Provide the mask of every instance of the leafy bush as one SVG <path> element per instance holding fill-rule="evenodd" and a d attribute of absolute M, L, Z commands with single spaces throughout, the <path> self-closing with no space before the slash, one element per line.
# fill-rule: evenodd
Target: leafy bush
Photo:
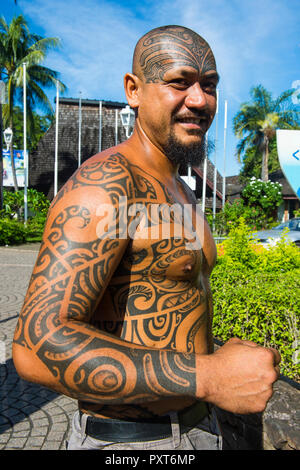
<path fill-rule="evenodd" d="M 247 225 L 254 231 L 272 227 L 276 221 L 276 209 L 282 202 L 282 193 L 281 184 L 269 181 L 263 182 L 262 180 L 252 177 L 249 182 L 242 191 L 242 197 L 234 200 L 232 203 L 226 202 L 223 209 L 216 214 L 214 222 L 211 210 L 206 210 L 206 216 L 211 228 L 214 228 L 214 233 L 219 236 L 224 236 L 228 235 L 229 231 L 239 223 L 239 219 L 243 217 Z"/>
<path fill-rule="evenodd" d="M 50 202 L 44 194 L 33 189 L 28 189 L 27 195 L 28 207 L 28 219 L 25 225 L 23 220 L 24 212 L 24 190 L 20 190 L 16 192 L 5 190 L 3 192 L 3 209 L 0 214 L 0 245 L 5 245 L 18 244 L 26 242 L 37 242 L 41 241 L 43 233 Z"/>
<path fill-rule="evenodd" d="M 38 242 L 42 240 L 42 237 L 44 230 L 46 219 L 46 217 L 42 215 L 38 215 L 34 217 L 29 219 L 26 225 L 26 242 Z"/>
<path fill-rule="evenodd" d="M 246 205 L 243 199 L 235 199 L 232 204 L 226 202 L 223 210 L 217 213 L 213 225 L 213 216 L 210 210 L 206 210 L 206 216 L 211 229 L 214 225 L 214 233 L 219 236 L 226 236 L 232 228 L 238 225 L 241 217 L 244 219 L 246 224 L 254 231 L 256 231 L 274 225 L 274 217 L 268 216 L 260 206 L 250 206 Z"/>
<path fill-rule="evenodd" d="M 300 217 L 300 208 L 299 208 L 295 210 L 293 214 L 294 214 L 294 217 Z"/>
<path fill-rule="evenodd" d="M 26 229 L 24 226 L 24 224 L 14 219 L 0 219 L 0 245 L 5 245 L 25 243 L 26 239 Z"/>
<path fill-rule="evenodd" d="M 225 341 L 234 336 L 244 339 L 252 340 L 258 344 L 277 348 L 280 352 L 282 357 L 281 366 L 281 373 L 295 380 L 300 380 L 299 352 L 300 312 L 300 249 L 283 239 L 279 244 L 265 249 L 251 241 L 249 230 L 242 219 L 239 225 L 230 232 L 229 237 L 218 251 L 220 255 L 216 266 L 212 273 L 211 282 L 214 301 L 214 309 L 213 332 L 215 337 Z"/>
<path fill-rule="evenodd" d="M 24 190 L 15 191 L 3 190 L 3 208 L 1 216 L 5 218 L 10 218 L 12 219 L 16 217 L 22 220 L 24 213 Z M 40 215 L 46 217 L 50 204 L 50 202 L 44 194 L 34 189 L 28 189 L 27 194 L 27 200 L 28 212 L 31 216 Z"/>
<path fill-rule="evenodd" d="M 281 184 L 276 182 L 268 181 L 263 181 L 254 177 L 253 176 L 248 184 L 247 184 L 242 193 L 243 198 L 248 206 L 253 207 L 258 207 L 262 208 L 267 215 L 271 217 L 274 212 L 274 208 L 278 207 L 283 201 L 282 197 L 282 193 Z"/>

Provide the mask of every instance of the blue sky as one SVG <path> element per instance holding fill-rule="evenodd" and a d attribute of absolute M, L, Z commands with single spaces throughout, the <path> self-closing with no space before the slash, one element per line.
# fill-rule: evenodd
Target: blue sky
<path fill-rule="evenodd" d="M 300 47 L 299 26 L 300 0 L 212 0 L 194 0 L 190 3 L 179 0 L 144 0 L 136 1 L 83 0 L 18 0 L 18 5 L 14 6 L 14 0 L 1 0 L 0 12 L 9 23 L 13 15 L 24 14 L 32 31 L 45 36 L 55 36 L 61 39 L 62 46 L 60 51 L 49 54 L 45 65 L 60 72 L 62 81 L 67 85 L 68 90 L 65 96 L 77 98 L 80 91 L 82 98 L 118 101 L 126 101 L 123 89 L 123 75 L 131 69 L 132 52 L 137 41 L 145 32 L 155 27 L 168 24 L 179 24 L 193 29 L 204 37 L 210 44 L 215 54 L 220 75 L 217 154 L 217 166 L 222 175 L 224 170 L 224 101 L 228 102 L 226 142 L 226 176 L 238 174 L 240 168 L 235 155 L 237 141 L 232 132 L 232 119 L 239 109 L 241 103 L 249 100 L 250 87 L 261 84 L 276 96 L 285 90 L 292 88 L 294 82 L 299 81 L 296 87 L 300 87 Z M 209 132 L 210 139 L 215 139 L 215 122 Z M 54 97 L 54 92 L 48 95 Z"/>

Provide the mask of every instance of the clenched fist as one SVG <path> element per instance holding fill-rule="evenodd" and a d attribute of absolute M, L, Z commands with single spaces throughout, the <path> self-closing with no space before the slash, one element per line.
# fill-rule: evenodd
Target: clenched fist
<path fill-rule="evenodd" d="M 241 340 L 237 338 L 232 338 L 213 354 L 205 357 L 204 362 L 199 356 L 197 359 L 197 370 L 199 398 L 214 404 L 223 409 L 234 413 L 245 414 L 261 412 L 265 409 L 268 401 L 272 395 L 274 382 L 279 378 L 279 365 L 281 358 L 277 350 L 270 348 L 261 347 L 250 341 Z"/>

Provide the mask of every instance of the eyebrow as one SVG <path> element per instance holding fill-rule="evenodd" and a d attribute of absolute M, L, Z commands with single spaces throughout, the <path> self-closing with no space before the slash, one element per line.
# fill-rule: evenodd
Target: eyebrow
<path fill-rule="evenodd" d="M 209 72 L 204 74 L 203 78 L 216 79 L 217 83 L 220 81 L 220 77 L 218 73 L 216 72 Z"/>
<path fill-rule="evenodd" d="M 210 72 L 205 72 L 203 76 L 204 79 L 216 79 L 217 83 L 218 82 L 220 81 L 220 77 L 218 73 L 216 71 L 212 71 Z M 179 73 L 184 77 L 188 76 L 192 73 L 189 70 L 181 69 L 176 72 Z"/>

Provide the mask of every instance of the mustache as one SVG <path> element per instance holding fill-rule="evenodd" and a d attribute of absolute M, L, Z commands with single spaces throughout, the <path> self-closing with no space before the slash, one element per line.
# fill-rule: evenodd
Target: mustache
<path fill-rule="evenodd" d="M 209 113 L 205 111 L 198 111 L 200 112 L 176 114 L 172 117 L 172 122 L 199 122 L 202 120 L 204 120 L 208 122 L 210 121 L 211 117 Z"/>

